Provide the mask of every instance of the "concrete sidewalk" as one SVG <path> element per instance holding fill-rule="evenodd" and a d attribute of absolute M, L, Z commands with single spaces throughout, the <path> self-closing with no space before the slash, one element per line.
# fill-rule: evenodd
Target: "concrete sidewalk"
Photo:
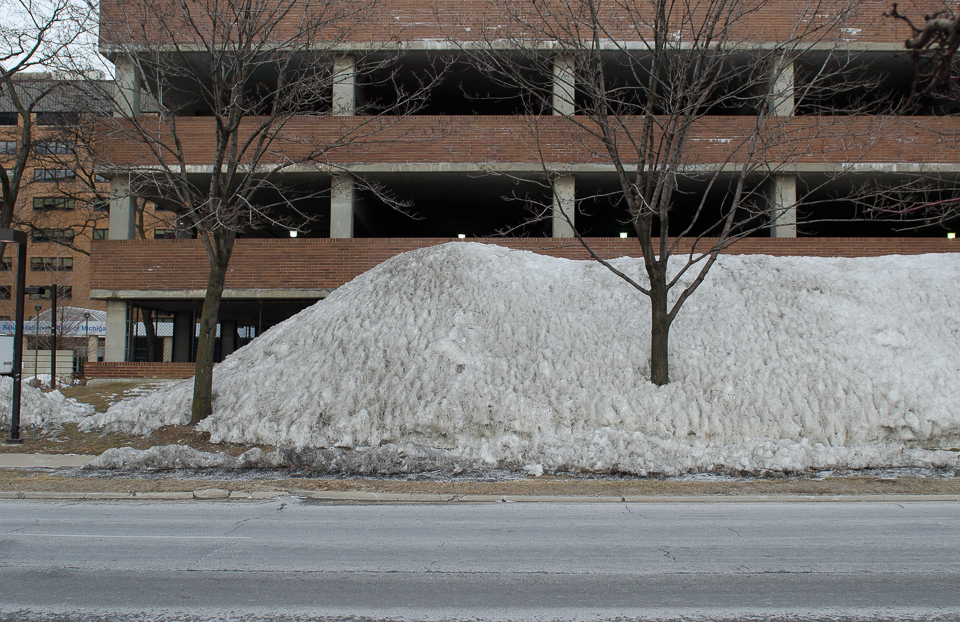
<path fill-rule="evenodd" d="M 38 454 L 16 453 L 0 453 L 0 468 L 13 468 L 17 469 L 28 468 L 70 468 L 83 466 L 98 456 L 91 455 L 67 454 Z"/>

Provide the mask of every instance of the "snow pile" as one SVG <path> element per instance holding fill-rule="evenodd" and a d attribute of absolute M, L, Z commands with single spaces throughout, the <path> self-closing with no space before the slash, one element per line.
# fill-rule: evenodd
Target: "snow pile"
<path fill-rule="evenodd" d="M 144 451 L 127 447 L 108 449 L 101 455 L 85 465 L 83 469 L 196 469 L 213 468 L 232 469 L 255 468 L 269 468 L 278 466 L 275 459 L 271 459 L 259 448 L 251 449 L 236 457 L 223 453 L 203 452 L 188 446 L 178 445 L 154 446 Z"/>
<path fill-rule="evenodd" d="M 273 445 L 284 448 L 342 448 L 393 456 L 426 451 L 430 461 L 572 470 L 676 473 L 707 470 L 789 470 L 899 466 L 960 466 L 957 451 L 939 451 L 960 446 L 960 339 L 960 255 L 842 259 L 724 256 L 681 312 L 671 332 L 671 384 L 659 388 L 649 383 L 649 301 L 602 266 L 480 244 L 455 243 L 396 256 L 336 291 L 332 296 L 274 328 L 215 368 L 213 415 L 199 426 L 218 441 Z M 192 383 L 188 380 L 118 404 L 84 425 L 143 434 L 164 425 L 188 423 Z M 644 268 L 638 259 L 616 260 L 619 269 L 640 278 Z"/>
<path fill-rule="evenodd" d="M 57 390 L 45 393 L 22 382 L 21 387 L 21 407 L 20 422 L 21 426 L 35 425 L 39 427 L 44 427 L 78 421 L 94 413 L 94 407 L 66 397 Z M 13 382 L 11 377 L 1 377 L 0 382 L 0 420 L 5 425 L 10 425 Z"/>

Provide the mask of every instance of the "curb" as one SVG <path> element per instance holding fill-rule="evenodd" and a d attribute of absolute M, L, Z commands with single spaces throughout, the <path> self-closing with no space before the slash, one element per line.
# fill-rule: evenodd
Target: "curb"
<path fill-rule="evenodd" d="M 385 493 L 354 491 L 315 491 L 285 490 L 244 492 L 213 488 L 192 491 L 127 493 L 121 492 L 55 492 L 33 491 L 0 491 L 0 500 L 90 501 L 260 501 L 294 497 L 305 500 L 331 503 L 388 504 L 443 504 L 464 503 L 475 504 L 498 503 L 600 504 L 619 503 L 641 504 L 716 503 L 960 503 L 960 495 L 726 495 L 642 495 L 618 496 L 485 495 L 473 494 L 458 495 L 413 493 Z"/>

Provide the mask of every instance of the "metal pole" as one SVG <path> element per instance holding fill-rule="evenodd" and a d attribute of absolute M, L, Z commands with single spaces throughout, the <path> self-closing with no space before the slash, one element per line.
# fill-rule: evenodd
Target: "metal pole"
<path fill-rule="evenodd" d="M 51 313 L 51 335 L 52 339 L 51 354 L 51 378 L 50 389 L 56 389 L 56 365 L 57 333 L 56 324 L 58 286 L 54 283 L 51 290 L 51 298 L 52 302 Z"/>
<path fill-rule="evenodd" d="M 34 378 L 36 379 L 38 375 L 39 341 L 39 317 L 42 306 L 38 304 L 34 308 L 36 313 L 35 318 L 35 371 Z"/>
<path fill-rule="evenodd" d="M 89 323 L 90 315 L 89 311 L 84 313 L 85 323 L 85 349 L 86 355 L 84 363 L 89 362 L 89 354 L 90 356 L 89 347 Z"/>
<path fill-rule="evenodd" d="M 13 359 L 13 366 L 11 373 L 13 381 L 11 411 L 11 436 L 5 442 L 9 444 L 22 444 L 22 440 L 19 435 L 21 402 L 22 363 L 24 311 L 25 267 L 27 237 L 26 233 L 9 229 L 0 229 L 0 241 L 16 243 L 18 256 L 16 285 L 14 293 L 15 305 L 15 337 Z"/>

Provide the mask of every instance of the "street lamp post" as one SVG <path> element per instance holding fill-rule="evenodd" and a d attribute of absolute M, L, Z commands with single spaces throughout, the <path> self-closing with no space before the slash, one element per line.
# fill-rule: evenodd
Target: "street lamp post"
<path fill-rule="evenodd" d="M 56 361 L 57 339 L 57 330 L 56 326 L 57 316 L 57 307 L 58 287 L 55 282 L 51 288 L 51 324 L 50 329 L 52 341 L 51 354 L 51 376 L 50 389 L 56 389 Z"/>
<path fill-rule="evenodd" d="M 34 308 L 36 313 L 35 318 L 35 372 L 34 377 L 37 378 L 38 374 L 39 345 L 39 339 L 40 313 L 42 306 L 38 304 Z"/>
<path fill-rule="evenodd" d="M 25 264 L 27 237 L 25 232 L 8 229 L 0 229 L 0 242 L 17 247 L 17 272 L 14 289 L 15 309 L 15 329 L 12 368 L 10 374 L 13 382 L 11 399 L 10 432 L 10 438 L 5 440 L 5 444 L 22 444 L 22 440 L 19 435 L 21 402 L 22 364 L 22 355 L 24 336 L 23 332 L 24 322 Z"/>
<path fill-rule="evenodd" d="M 90 313 L 86 311 L 83 315 L 85 322 L 85 329 L 86 355 L 84 365 L 89 361 L 90 348 L 89 331 L 89 325 Z"/>

